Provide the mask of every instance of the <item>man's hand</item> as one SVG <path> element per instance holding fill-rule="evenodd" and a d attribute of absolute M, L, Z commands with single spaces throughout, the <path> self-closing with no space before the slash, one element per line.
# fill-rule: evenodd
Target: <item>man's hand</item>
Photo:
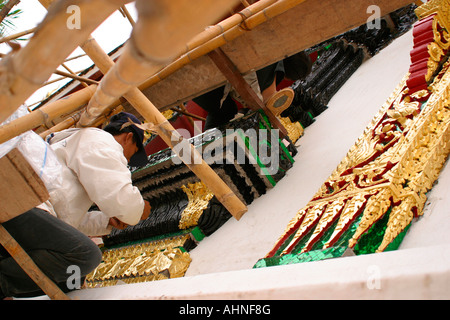
<path fill-rule="evenodd" d="M 109 225 L 113 226 L 114 228 L 119 229 L 121 230 L 126 228 L 128 225 L 125 223 L 124 223 L 118 219 L 114 217 L 113 217 L 109 219 Z"/>
<path fill-rule="evenodd" d="M 151 211 L 151 206 L 149 202 L 145 200 L 144 201 L 144 208 L 143 213 L 141 217 L 141 220 L 143 220 L 147 219 Z"/>

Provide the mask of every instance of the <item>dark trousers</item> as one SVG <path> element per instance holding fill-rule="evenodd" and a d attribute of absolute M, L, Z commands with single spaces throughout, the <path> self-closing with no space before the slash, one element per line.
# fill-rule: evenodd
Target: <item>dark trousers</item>
<path fill-rule="evenodd" d="M 79 274 L 83 278 L 98 266 L 101 261 L 101 251 L 94 242 L 81 232 L 43 210 L 35 208 L 4 223 L 4 227 L 21 246 L 41 270 L 65 292 L 75 289 L 72 284 L 68 287 L 66 282 L 75 275 L 73 267 L 68 270 L 68 266 L 74 266 Z M 43 295 L 42 290 L 34 283 L 0 244 L 0 294 L 11 297 L 30 297 Z"/>
<path fill-rule="evenodd" d="M 221 107 L 220 102 L 223 97 L 224 93 L 224 86 L 222 86 L 193 99 L 194 102 L 196 103 L 208 113 L 205 124 L 205 131 L 209 129 L 218 127 L 227 124 L 235 116 L 238 111 L 237 105 L 233 99 L 228 95 L 224 101 Z"/>

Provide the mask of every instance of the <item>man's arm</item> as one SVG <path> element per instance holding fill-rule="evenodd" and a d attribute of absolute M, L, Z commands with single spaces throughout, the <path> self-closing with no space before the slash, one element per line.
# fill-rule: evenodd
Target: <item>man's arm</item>
<path fill-rule="evenodd" d="M 109 223 L 108 224 L 117 229 L 125 229 L 128 225 L 124 223 L 118 219 L 114 217 L 113 217 L 109 219 Z M 141 215 L 141 220 L 143 220 L 147 219 L 151 211 L 151 207 L 149 202 L 145 200 L 144 201 L 144 210 L 142 216 Z"/>

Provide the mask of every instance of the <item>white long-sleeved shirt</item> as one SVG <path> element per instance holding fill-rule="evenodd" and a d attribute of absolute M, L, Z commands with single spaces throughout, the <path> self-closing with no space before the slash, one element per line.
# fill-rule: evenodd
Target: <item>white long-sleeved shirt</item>
<path fill-rule="evenodd" d="M 94 128 L 86 128 L 84 129 L 68 129 L 55 134 L 49 142 L 62 165 L 62 187 L 50 193 L 50 202 L 57 217 L 89 236 L 99 236 L 109 234 L 112 228 L 107 224 L 112 216 L 127 224 L 134 225 L 138 223 L 143 212 L 144 206 L 144 201 L 137 187 L 132 185 L 131 174 L 127 166 L 127 161 L 123 154 L 123 149 L 110 133 Z M 88 211 L 93 204 L 97 205 L 100 211 Z"/>

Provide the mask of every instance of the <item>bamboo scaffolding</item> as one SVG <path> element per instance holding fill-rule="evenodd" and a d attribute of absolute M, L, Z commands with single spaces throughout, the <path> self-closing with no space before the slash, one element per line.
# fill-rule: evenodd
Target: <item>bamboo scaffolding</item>
<path fill-rule="evenodd" d="M 233 30 L 233 28 L 239 27 L 243 21 L 243 17 L 247 16 L 252 18 L 254 14 L 255 15 L 262 13 L 267 16 L 268 14 L 264 11 L 272 4 L 276 2 L 271 0 L 265 1 L 262 0 L 252 5 L 244 10 L 251 10 L 243 14 L 237 14 L 233 16 L 229 19 L 224 20 L 221 24 L 217 29 L 221 29 L 227 31 Z M 218 37 L 210 31 L 214 29 L 209 29 L 207 33 L 207 37 L 197 37 L 197 39 L 193 39 L 202 47 L 201 42 L 207 45 L 209 41 L 213 40 Z M 108 69 L 115 64 L 111 61 L 103 65 L 103 70 Z M 110 110 L 119 105 L 120 105 L 120 100 L 118 99 L 112 103 L 109 110 Z M 85 49 L 90 46 L 88 44 L 90 41 L 92 44 L 92 38 L 84 44 Z M 101 70 L 101 63 L 105 62 L 93 61 Z M 297 4 L 301 1 L 296 1 L 297 3 L 293 4 L 291 0 L 288 5 L 292 6 Z M 189 46 L 193 46 L 195 42 L 191 41 L 187 47 L 189 50 Z M 198 51 L 195 52 L 200 52 L 199 47 L 193 49 Z M 224 36 L 223 32 L 219 38 L 223 38 Z M 192 52 L 188 55 L 192 58 Z M 134 97 L 135 100 L 139 100 L 139 98 Z M 249 18 L 246 18 L 246 25 Z M 283 8 L 287 10 L 285 5 Z M 46 1 L 41 0 L 41 3 Z M 156 74 L 161 76 L 161 73 Z M 126 99 L 129 100 L 134 100 L 132 99 Z M 276 9 L 279 11 L 281 9 Z M 90 56 L 92 59 L 92 54 Z M 180 67 L 183 65 L 179 65 Z"/>
<path fill-rule="evenodd" d="M 275 3 L 279 6 L 282 5 L 275 0 L 262 0 L 251 5 L 241 13 L 233 16 L 221 22 L 213 28 L 209 28 L 200 34 L 202 35 L 191 40 L 186 48 L 192 47 L 196 45 L 200 47 L 196 48 L 197 52 L 202 51 L 201 47 L 204 45 L 208 45 L 208 42 L 216 36 L 218 30 L 222 30 L 227 31 L 234 27 L 238 27 L 243 20 L 243 17 L 247 16 L 250 18 L 255 15 L 261 13 L 268 15 L 264 11 L 271 5 Z M 193 57 L 192 53 L 180 58 L 157 74 L 148 79 L 151 81 L 159 81 L 164 78 L 163 74 L 169 75 L 172 72 L 168 71 L 170 68 L 177 69 L 181 68 L 185 64 L 181 60 L 189 57 Z M 90 39 L 83 44 L 84 51 L 89 50 L 91 51 L 90 58 L 97 53 L 103 50 L 97 45 L 89 46 L 89 42 L 93 43 L 94 39 Z M 106 65 L 100 65 L 105 62 L 105 60 L 101 61 L 93 61 L 101 70 L 106 71 L 115 63 L 106 60 Z M 110 111 L 121 104 L 120 100 L 118 99 L 110 105 Z M 40 0 L 41 3 L 49 5 L 51 1 Z M 302 2 L 297 0 L 295 5 L 290 1 L 289 6 L 297 5 L 297 2 Z M 283 10 L 286 10 L 286 5 L 283 3 Z M 140 87 L 148 85 L 148 81 L 142 85 Z M 223 32 L 219 38 L 224 37 Z M 75 111 L 79 106 L 74 106 Z M 16 135 L 22 133 L 16 131 Z M 211 33 L 214 29 L 216 33 Z M 11 133 L 11 137 L 15 134 Z M 279 8 L 278 11 L 282 11 Z M 4 128 L 0 128 L 1 131 Z"/>
<path fill-rule="evenodd" d="M 234 27 L 238 27 L 244 20 L 259 13 L 264 13 L 264 10 L 273 4 L 277 2 L 277 0 L 260 0 L 242 11 L 238 14 L 236 14 L 205 30 L 188 42 L 186 49 L 189 55 L 183 55 L 173 63 L 163 69 L 155 75 L 151 77 L 141 85 L 139 87 L 141 90 L 160 81 L 185 65 L 191 62 L 201 55 L 196 56 L 188 52 L 193 49 L 200 50 L 196 52 L 202 51 L 201 47 L 205 45 L 211 40 Z M 81 46 L 86 52 L 86 50 L 91 50 L 90 58 L 100 51 L 104 51 L 97 45 L 94 45 L 89 49 L 89 42 L 96 41 L 90 38 L 86 43 Z M 112 61 L 105 63 L 108 65 L 100 65 L 106 61 L 94 61 L 94 63 L 100 70 L 107 71 L 112 64 Z M 110 110 L 119 105 L 120 101 L 118 100 L 110 105 Z M 208 50 L 206 50 L 202 52 L 208 52 Z M 294 6 L 291 3 L 290 6 Z"/>
<path fill-rule="evenodd" d="M 90 38 L 81 47 L 86 52 L 105 75 L 100 84 L 103 88 L 98 90 L 90 102 L 85 113 L 83 113 L 77 127 L 89 126 L 103 113 L 111 108 L 110 103 L 122 95 L 149 123 L 155 124 L 155 129 L 164 141 L 175 151 L 178 145 L 182 144 L 188 147 L 189 156 L 180 154 L 181 148 L 177 153 L 184 162 L 210 189 L 234 217 L 239 220 L 248 209 L 215 172 L 204 161 L 196 149 L 183 138 L 152 103 L 148 99 L 144 94 L 133 85 L 140 80 L 131 80 L 139 75 L 134 72 L 119 73 L 117 78 L 117 66 L 111 59 L 98 45 L 94 39 Z M 195 27 L 189 34 L 180 39 L 176 37 L 170 41 L 166 41 L 164 50 L 159 50 L 157 55 L 163 56 L 170 51 L 174 57 L 189 37 L 196 32 Z M 138 67 L 141 73 L 154 71 L 155 66 L 151 65 L 145 69 L 141 65 L 142 61 L 133 60 L 133 66 Z M 161 22 L 153 17 L 151 26 L 139 27 L 139 19 L 137 26 L 141 33 L 150 28 L 158 27 Z M 172 12 L 181 12 L 185 14 L 187 10 L 181 10 L 178 6 L 171 3 Z M 163 43 L 161 39 L 153 39 L 152 43 Z M 122 55 L 119 61 L 129 61 Z M 163 1 L 159 1 L 158 5 L 168 5 Z M 109 93 L 105 96 L 102 91 L 106 89 Z M 99 95 L 104 104 L 98 103 Z M 139 42 L 151 40 L 141 38 Z M 161 68 L 159 62 L 155 68 Z M 184 1 L 185 5 L 189 6 L 188 1 Z M 122 66 L 127 70 L 127 63 Z M 94 104 L 94 115 L 91 113 Z M 117 80 L 125 80 L 125 84 Z M 214 4 L 217 10 L 217 0 Z M 173 19 L 179 21 L 176 15 Z M 226 0 L 222 0 L 223 7 Z M 166 23 L 173 24 L 173 20 Z M 204 8 L 200 4 L 198 8 Z M 134 57 L 136 51 L 132 51 Z M 230 2 L 226 1 L 228 7 Z M 168 59 L 173 59 L 171 55 Z"/>
<path fill-rule="evenodd" d="M 125 3 L 124 1 L 114 0 L 95 0 L 91 1 L 75 0 L 61 0 L 53 5 L 27 45 L 16 53 L 3 58 L 0 62 L 0 71 L 3 75 L 0 79 L 0 123 L 10 116 L 20 105 L 48 79 L 53 72 L 82 41 L 84 41 L 91 32 L 112 13 Z M 69 29 L 67 23 L 68 16 L 66 10 L 69 5 L 78 5 L 83 15 L 83 28 L 77 29 Z"/>
<path fill-rule="evenodd" d="M 195 7 L 187 0 L 169 1 L 156 0 L 151 2 L 139 1 L 135 4 L 139 13 L 139 18 L 133 30 L 131 38 L 124 48 L 124 52 L 112 70 L 102 79 L 97 92 L 91 100 L 88 106 L 87 111 L 81 118 L 80 122 L 82 126 L 89 126 L 90 122 L 118 97 L 124 94 L 132 88 L 137 86 L 175 59 L 185 50 L 185 44 L 202 30 L 207 25 L 218 20 L 236 1 L 225 1 L 199 0 Z M 191 21 L 192 17 L 196 17 L 195 21 Z"/>
<path fill-rule="evenodd" d="M 87 104 L 96 90 L 95 84 L 71 94 L 64 99 L 53 102 L 33 111 L 28 114 L 6 124 L 0 127 L 0 143 L 5 142 L 14 137 L 29 130 L 31 130 L 56 118 L 73 112 Z"/>
<path fill-rule="evenodd" d="M 53 126 L 47 130 L 40 133 L 39 134 L 41 138 L 45 139 L 49 134 L 57 132 L 76 126 L 76 125 L 79 120 L 84 109 L 80 110 L 80 111 L 73 114 L 64 120 Z M 99 118 L 97 122 L 97 123 L 94 124 L 95 127 L 100 126 L 108 119 L 115 114 L 120 112 L 124 110 L 123 106 L 120 105 L 116 108 L 110 113 Z"/>

